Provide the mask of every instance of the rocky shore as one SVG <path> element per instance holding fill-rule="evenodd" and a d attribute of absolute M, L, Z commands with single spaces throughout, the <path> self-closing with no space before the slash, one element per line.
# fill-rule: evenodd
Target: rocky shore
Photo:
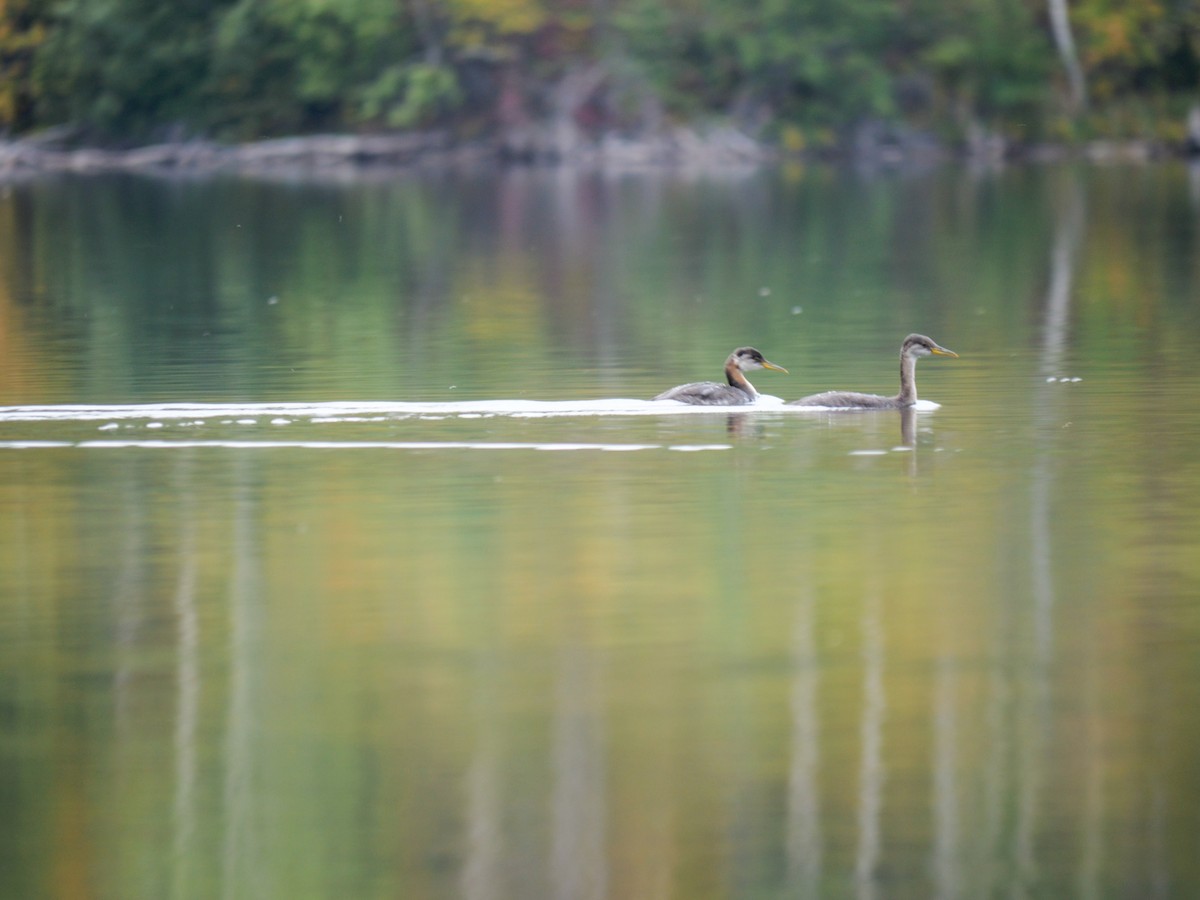
<path fill-rule="evenodd" d="M 575 128 L 541 126 L 474 141 L 458 141 L 446 132 L 416 132 L 370 135 L 313 135 L 226 145 L 197 139 L 120 149 L 74 146 L 67 135 L 54 133 L 0 142 L 0 181 L 56 173 L 136 172 L 165 175 L 229 173 L 284 177 L 440 166 L 507 164 L 626 170 L 649 168 L 709 169 L 754 166 L 790 157 L 778 149 L 729 126 L 707 128 L 677 127 L 650 136 L 628 137 L 613 133 L 591 138 Z M 956 158 L 994 165 L 1010 160 L 1043 161 L 1079 158 L 1100 162 L 1142 162 L 1200 150 L 1200 121 L 1196 122 L 1197 145 L 1177 149 L 1144 141 L 1094 142 L 1082 146 L 1048 145 L 1017 147 L 983 132 L 971 135 L 963 148 L 948 148 L 923 133 L 875 123 L 859 127 L 843 153 L 818 156 L 877 166 L 923 165 Z"/>
<path fill-rule="evenodd" d="M 379 168 L 496 164 L 559 165 L 602 168 L 673 167 L 709 167 L 762 164 L 777 156 L 772 148 L 728 127 L 704 131 L 680 128 L 649 138 L 628 139 L 612 134 L 593 139 L 549 128 L 519 130 L 486 140 L 458 141 L 442 131 L 369 135 L 319 135 L 273 139 L 233 145 L 204 141 L 169 142 L 121 149 L 72 146 L 56 135 L 0 142 L 0 179 L 51 173 L 129 172 L 195 174 L 226 172 L 283 176 Z"/>
<path fill-rule="evenodd" d="M 453 149 L 442 134 L 399 134 L 380 136 L 332 135 L 287 138 L 229 145 L 200 140 L 163 143 L 127 148 L 74 147 L 56 136 L 36 137 L 0 143 L 0 176 L 15 177 L 34 174 L 124 172 L 199 174 L 228 171 L 269 173 L 377 165 L 408 166 L 429 158 L 450 153 Z"/>

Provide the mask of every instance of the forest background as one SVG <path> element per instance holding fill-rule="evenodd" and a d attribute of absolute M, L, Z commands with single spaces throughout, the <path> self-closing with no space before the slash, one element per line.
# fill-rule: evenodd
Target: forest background
<path fill-rule="evenodd" d="M 1184 148 L 1189 143 L 1188 112 L 1200 105 L 1200 3 L 1195 0 L 1075 0 L 1068 9 L 1065 0 L 173 0 L 0 0 L 0 127 L 12 138 L 51 132 L 77 142 L 114 146 L 199 139 L 239 142 L 284 135 L 438 130 L 460 140 L 482 139 L 516 130 L 570 126 L 585 135 L 645 135 L 681 123 L 721 123 L 787 152 L 838 152 L 866 122 L 910 129 L 945 145 L 962 146 L 984 133 L 1009 145 L 1121 138 Z"/>

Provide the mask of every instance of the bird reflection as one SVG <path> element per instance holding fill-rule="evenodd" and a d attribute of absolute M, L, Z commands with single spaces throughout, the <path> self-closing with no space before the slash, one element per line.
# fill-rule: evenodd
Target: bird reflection
<path fill-rule="evenodd" d="M 915 409 L 909 407 L 899 410 L 900 422 L 901 445 L 915 450 L 916 446 L 916 425 L 917 415 Z"/>
<path fill-rule="evenodd" d="M 918 473 L 918 459 L 916 437 L 916 430 L 917 412 L 911 407 L 899 409 L 901 446 L 908 448 L 908 473 L 910 477 L 915 477 Z"/>
<path fill-rule="evenodd" d="M 729 437 L 744 438 L 762 437 L 764 430 L 763 424 L 757 418 L 744 413 L 729 414 L 726 420 L 726 432 Z"/>

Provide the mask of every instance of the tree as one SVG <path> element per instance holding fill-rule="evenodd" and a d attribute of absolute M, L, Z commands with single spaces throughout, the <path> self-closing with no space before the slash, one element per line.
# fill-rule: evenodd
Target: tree
<path fill-rule="evenodd" d="M 166 126 L 193 124 L 208 81 L 211 37 L 216 16 L 231 0 L 180 0 L 167 4 L 152 0 L 65 0 L 56 7 L 53 24 L 37 56 L 35 75 L 42 120 L 74 122 L 108 135 L 147 136 Z"/>
<path fill-rule="evenodd" d="M 1200 6 L 1189 0 L 1077 0 L 1075 15 L 1083 59 L 1096 96 L 1107 101 L 1125 95 L 1147 96 L 1160 92 L 1194 95 L 1200 83 Z"/>
<path fill-rule="evenodd" d="M 793 2 L 789 0 L 630 0 L 616 18 L 635 57 L 641 60 L 670 101 L 681 108 L 728 108 L 739 100 L 766 104 L 787 118 L 828 125 L 863 115 L 887 115 L 895 111 L 886 51 L 891 31 L 900 21 L 900 10 L 892 3 L 876 0 Z"/>
<path fill-rule="evenodd" d="M 32 70 L 35 57 L 46 36 L 47 28 L 47 13 L 41 0 L 0 0 L 0 127 L 20 132 L 29 128 L 35 123 L 36 92 L 32 80 Z"/>
<path fill-rule="evenodd" d="M 1051 29 L 1057 49 L 1067 76 L 1069 88 L 1069 108 L 1073 115 L 1079 113 L 1086 107 L 1087 99 L 1086 86 L 1082 67 L 1080 65 L 1070 24 L 1067 0 L 1047 0 Z"/>
<path fill-rule="evenodd" d="M 915 8 L 903 55 L 918 69 L 913 77 L 926 77 L 931 83 L 933 120 L 953 124 L 960 129 L 970 129 L 978 124 L 1001 131 L 1010 123 L 1031 123 L 1043 116 L 1049 100 L 1055 49 L 1036 15 L 1038 7 L 1021 0 L 973 0 L 960 4 L 948 4 L 939 0 L 925 0 Z"/>
<path fill-rule="evenodd" d="M 213 120 L 219 130 L 237 135 L 352 127 L 372 117 L 364 114 L 364 94 L 398 61 L 410 59 L 419 51 L 416 35 L 397 0 L 238 0 L 217 21 L 211 92 L 219 99 L 219 115 Z"/>

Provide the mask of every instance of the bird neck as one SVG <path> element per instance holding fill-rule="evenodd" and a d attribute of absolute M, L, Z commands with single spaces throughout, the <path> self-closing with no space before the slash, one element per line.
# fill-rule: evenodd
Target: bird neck
<path fill-rule="evenodd" d="M 726 378 L 729 385 L 745 392 L 753 397 L 757 397 L 757 391 L 734 362 L 731 361 L 726 363 L 725 370 Z"/>
<path fill-rule="evenodd" d="M 917 394 L 915 384 L 915 377 L 916 357 L 902 353 L 900 369 L 900 392 L 897 399 L 901 406 L 910 406 L 915 404 L 917 400 Z"/>

